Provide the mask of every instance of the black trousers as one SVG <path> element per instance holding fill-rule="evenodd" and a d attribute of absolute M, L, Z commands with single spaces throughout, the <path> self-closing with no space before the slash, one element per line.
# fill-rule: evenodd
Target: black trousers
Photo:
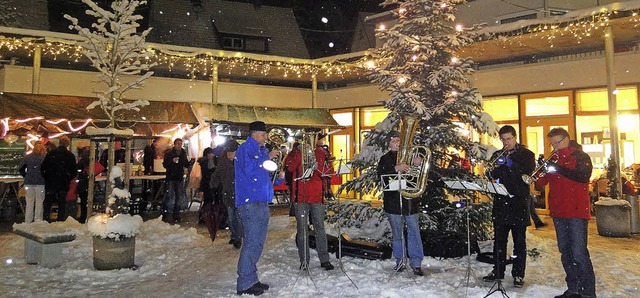
<path fill-rule="evenodd" d="M 497 275 L 502 278 L 504 277 L 506 261 L 506 254 L 509 232 L 511 232 L 514 244 L 513 261 L 511 273 L 512 277 L 525 277 L 526 257 L 526 226 L 522 225 L 516 225 L 498 224 L 494 223 L 494 234 L 495 238 L 494 247 L 494 270 Z"/>

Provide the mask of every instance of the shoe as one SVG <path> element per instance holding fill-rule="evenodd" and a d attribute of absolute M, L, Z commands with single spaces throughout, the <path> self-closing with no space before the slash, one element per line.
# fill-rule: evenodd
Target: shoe
<path fill-rule="evenodd" d="M 419 276 L 423 276 L 424 274 L 421 268 L 422 267 L 414 267 L 416 268 L 412 268 L 414 275 Z"/>
<path fill-rule="evenodd" d="M 230 239 L 228 243 L 229 244 L 234 244 L 235 240 L 234 239 Z"/>
<path fill-rule="evenodd" d="M 499 279 L 503 279 L 505 275 L 499 276 L 494 272 L 496 271 L 491 271 L 488 275 L 483 277 L 483 281 L 488 282 L 490 282 L 495 281 Z"/>
<path fill-rule="evenodd" d="M 513 280 L 514 287 L 519 288 L 521 288 L 523 286 L 524 282 L 523 277 L 514 277 L 514 282 Z"/>
<path fill-rule="evenodd" d="M 264 283 L 258 282 L 257 284 L 265 291 L 269 290 L 270 286 L 269 285 Z"/>
<path fill-rule="evenodd" d="M 543 227 L 547 226 L 547 224 L 543 222 L 542 222 L 538 224 L 535 224 L 535 228 L 538 229 L 542 228 Z"/>
<path fill-rule="evenodd" d="M 177 223 L 181 223 L 182 221 L 180 217 L 178 216 L 174 216 L 174 222 Z"/>
<path fill-rule="evenodd" d="M 256 283 L 251 287 L 243 291 L 237 291 L 238 296 L 239 295 L 243 295 L 246 294 L 253 295 L 257 296 L 263 294 L 264 292 L 263 288 L 260 285 L 260 283 Z"/>
<path fill-rule="evenodd" d="M 399 263 L 395 265 L 393 269 L 395 270 L 393 271 L 399 272 L 403 272 L 405 268 L 404 264 L 400 263 Z"/>
<path fill-rule="evenodd" d="M 321 262 L 321 267 L 328 271 L 334 269 L 334 266 L 329 262 L 323 262 L 322 264 Z"/>
<path fill-rule="evenodd" d="M 240 249 L 242 245 L 242 241 L 240 240 L 235 240 L 233 244 L 234 248 L 239 249 Z"/>
<path fill-rule="evenodd" d="M 561 294 L 563 295 L 554 296 L 554 298 L 581 298 L 581 296 L 580 294 L 564 292 L 566 293 Z"/>

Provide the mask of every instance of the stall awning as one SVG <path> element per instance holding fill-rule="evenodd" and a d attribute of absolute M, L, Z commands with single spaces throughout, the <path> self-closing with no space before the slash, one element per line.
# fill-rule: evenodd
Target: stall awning
<path fill-rule="evenodd" d="M 38 117 L 43 117 L 46 119 L 52 119 L 82 120 L 90 118 L 96 121 L 108 121 L 106 114 L 98 107 L 88 110 L 86 108 L 90 103 L 96 100 L 96 98 L 88 97 L 11 93 L 4 92 L 0 94 L 0 117 L 4 118 L 7 117 L 14 119 L 24 119 Z M 197 119 L 188 103 L 180 102 L 170 102 L 150 101 L 150 105 L 141 107 L 139 111 L 128 110 L 121 112 L 118 118 L 120 122 L 151 123 L 161 124 L 162 123 L 198 123 Z"/>
<path fill-rule="evenodd" d="M 200 115 L 212 122 L 226 123 L 247 124 L 256 121 L 264 121 L 269 126 L 303 127 L 326 128 L 342 128 L 333 118 L 327 110 L 323 109 L 299 108 L 275 108 L 217 104 L 217 105 L 198 103 L 194 103 L 194 107 Z"/>

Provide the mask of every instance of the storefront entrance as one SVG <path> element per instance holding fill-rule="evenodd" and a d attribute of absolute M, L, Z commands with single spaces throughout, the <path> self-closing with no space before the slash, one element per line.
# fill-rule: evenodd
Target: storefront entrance
<path fill-rule="evenodd" d="M 527 146 L 536 156 L 536 160 L 541 156 L 546 159 L 550 156 L 553 149 L 549 143 L 547 137 L 548 132 L 553 128 L 557 127 L 561 127 L 567 130 L 572 139 L 574 139 L 575 133 L 575 126 L 573 106 L 573 97 L 571 91 L 562 91 L 560 92 L 553 92 L 521 95 L 520 104 L 520 116 L 522 128 L 521 135 L 521 143 Z M 548 213 L 547 208 L 547 199 L 548 189 L 535 189 L 532 185 L 532 192 L 540 198 L 536 202 L 536 208 L 541 209 L 539 212 L 544 214 Z"/>

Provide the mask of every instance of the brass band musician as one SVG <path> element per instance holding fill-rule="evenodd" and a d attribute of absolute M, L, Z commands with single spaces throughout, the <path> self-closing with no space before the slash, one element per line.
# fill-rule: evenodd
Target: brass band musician
<path fill-rule="evenodd" d="M 524 174 L 530 175 L 535 167 L 535 158 L 534 153 L 523 146 L 517 143 L 517 135 L 513 126 L 505 125 L 498 132 L 504 148 L 494 153 L 491 160 L 495 160 L 494 168 L 490 173 L 490 178 L 505 186 L 510 196 L 494 194 L 492 217 L 494 229 L 494 267 L 491 273 L 483 278 L 484 281 L 493 281 L 504 278 L 507 242 L 510 231 L 514 242 L 514 258 L 511 273 L 515 287 L 522 287 L 524 282 L 526 259 L 526 228 L 530 223 L 528 209 L 530 197 L 530 186 L 520 177 Z"/>

